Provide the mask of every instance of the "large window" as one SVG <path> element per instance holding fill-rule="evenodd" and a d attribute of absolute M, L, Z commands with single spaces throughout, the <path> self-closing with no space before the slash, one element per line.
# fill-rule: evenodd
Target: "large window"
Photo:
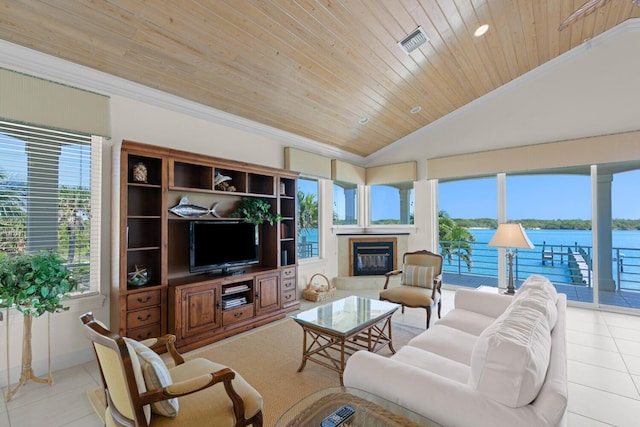
<path fill-rule="evenodd" d="M 358 225 L 358 186 L 355 184 L 347 183 L 336 181 L 333 185 L 333 225 Z"/>
<path fill-rule="evenodd" d="M 319 205 L 318 188 L 318 180 L 307 178 L 299 178 L 298 181 L 297 209 L 298 213 L 297 230 L 298 250 L 298 259 L 310 258 L 319 256 L 319 236 L 318 209 Z"/>
<path fill-rule="evenodd" d="M 87 136 L 4 122 L 0 122 L 0 252 L 7 254 L 45 250 L 59 252 L 80 283 L 80 291 L 99 290 L 100 188 L 101 139 Z"/>
<path fill-rule="evenodd" d="M 444 271 L 452 274 L 446 277 L 450 283 L 460 284 L 469 278 L 460 276 L 464 274 L 490 275 L 497 276 L 497 255 L 495 250 L 487 249 L 486 245 L 489 241 L 497 224 L 497 181 L 496 177 L 457 180 L 439 183 L 438 189 L 439 223 L 439 240 L 440 252 L 445 257 Z"/>
<path fill-rule="evenodd" d="M 414 199 L 413 182 L 402 183 L 383 185 L 370 185 L 370 220 L 372 225 L 409 224 L 414 224 Z"/>
<path fill-rule="evenodd" d="M 535 247 L 531 250 L 519 249 L 514 260 L 514 280 L 519 284 L 532 274 L 542 274 L 558 286 L 560 291 L 570 289 L 581 293 L 583 301 L 592 301 L 591 289 L 593 285 L 593 277 L 590 271 L 593 254 L 591 212 L 591 187 L 590 166 L 584 166 L 569 169 L 549 171 L 538 171 L 534 174 L 508 175 L 506 179 L 506 210 L 508 220 L 520 223 L 525 229 L 529 239 Z M 562 285 L 570 286 L 565 289 Z"/>

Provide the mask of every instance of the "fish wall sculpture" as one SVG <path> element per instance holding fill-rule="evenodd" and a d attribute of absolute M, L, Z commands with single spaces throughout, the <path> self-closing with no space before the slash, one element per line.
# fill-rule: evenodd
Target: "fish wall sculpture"
<path fill-rule="evenodd" d="M 189 201 L 186 195 L 182 197 L 177 205 L 169 209 L 169 213 L 170 212 L 181 217 L 190 218 L 201 217 L 209 214 L 215 211 L 215 206 L 217 203 L 213 205 L 211 209 L 193 204 Z"/>

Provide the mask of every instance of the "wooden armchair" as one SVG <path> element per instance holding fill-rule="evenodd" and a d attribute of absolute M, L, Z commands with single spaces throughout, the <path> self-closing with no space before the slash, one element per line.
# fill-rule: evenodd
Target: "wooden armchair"
<path fill-rule="evenodd" d="M 426 328 L 430 327 L 431 307 L 437 304 L 438 319 L 441 315 L 441 293 L 443 256 L 422 249 L 422 251 L 408 252 L 403 255 L 403 268 L 385 273 L 386 279 L 383 290 L 379 294 L 380 299 L 396 303 L 402 305 L 402 313 L 406 307 L 426 308 Z M 389 287 L 390 277 L 402 274 L 400 286 Z"/>
<path fill-rule="evenodd" d="M 91 312 L 81 316 L 85 336 L 92 342 L 99 365 L 105 392 L 107 405 L 104 419 L 106 426 L 126 426 L 131 427 L 166 426 L 262 426 L 262 396 L 240 376 L 228 367 L 200 358 L 184 361 L 175 348 L 175 336 L 170 335 L 138 342 L 111 332 L 92 316 Z M 173 368 L 167 368 L 162 360 L 150 347 L 165 345 L 175 364 Z M 171 411 L 164 416 L 158 414 L 166 410 Z M 163 367 L 169 374 L 164 374 Z"/>

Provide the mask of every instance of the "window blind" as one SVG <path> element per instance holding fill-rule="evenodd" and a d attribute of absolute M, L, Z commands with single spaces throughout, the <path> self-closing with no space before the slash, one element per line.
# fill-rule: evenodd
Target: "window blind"
<path fill-rule="evenodd" d="M 101 148 L 102 138 L 42 128 L 4 121 L 0 121 L 0 251 L 9 254 L 46 250 L 60 253 L 79 280 L 82 290 L 98 290 L 99 277 L 101 165 Z"/>

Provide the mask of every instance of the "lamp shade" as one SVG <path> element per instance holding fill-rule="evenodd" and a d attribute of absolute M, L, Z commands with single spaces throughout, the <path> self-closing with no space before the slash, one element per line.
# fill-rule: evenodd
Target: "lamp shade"
<path fill-rule="evenodd" d="M 500 223 L 494 235 L 488 244 L 489 247 L 510 248 L 522 248 L 533 249 L 534 246 L 527 236 L 521 224 L 517 223 Z"/>

